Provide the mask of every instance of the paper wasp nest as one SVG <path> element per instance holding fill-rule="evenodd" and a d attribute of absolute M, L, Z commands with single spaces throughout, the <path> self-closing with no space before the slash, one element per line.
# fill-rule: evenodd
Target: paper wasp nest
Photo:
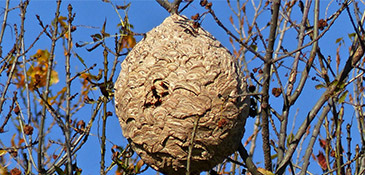
<path fill-rule="evenodd" d="M 168 174 L 185 174 L 188 156 L 195 121 L 199 118 L 193 144 L 190 169 L 193 174 L 210 169 L 221 162 L 227 157 L 236 151 L 243 135 L 246 118 L 248 114 L 248 97 L 242 95 L 246 90 L 246 83 L 240 74 L 236 61 L 226 49 L 210 34 L 201 28 L 193 27 L 192 22 L 183 16 L 171 15 L 161 24 L 147 33 L 145 38 L 136 45 L 123 62 L 120 74 L 115 84 L 115 95 L 116 113 L 119 118 L 123 134 L 129 141 L 134 151 L 140 156 L 143 161 L 158 171 Z"/>

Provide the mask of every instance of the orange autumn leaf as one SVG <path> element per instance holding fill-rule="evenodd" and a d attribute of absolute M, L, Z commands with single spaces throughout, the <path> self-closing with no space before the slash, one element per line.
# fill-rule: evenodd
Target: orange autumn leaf
<path fill-rule="evenodd" d="M 234 23 L 233 19 L 232 14 L 229 18 L 231 24 L 235 24 Z"/>
<path fill-rule="evenodd" d="M 65 38 L 69 39 L 69 35 L 67 31 L 64 35 Z"/>
<path fill-rule="evenodd" d="M 14 133 L 11 139 L 11 143 L 12 147 L 16 147 L 15 141 L 16 133 Z"/>
<path fill-rule="evenodd" d="M 47 81 L 48 61 L 50 54 L 48 51 L 49 50 L 44 50 L 38 49 L 35 55 L 32 56 L 36 58 L 36 60 L 37 60 L 35 64 L 32 64 L 29 68 L 26 74 L 30 78 L 30 82 L 31 86 L 30 85 L 30 90 L 33 91 L 35 87 L 34 86 L 35 82 L 37 82 L 36 76 L 39 76 L 39 80 L 41 80 L 37 83 L 37 87 L 43 87 L 46 85 Z M 59 82 L 58 74 L 59 73 L 53 70 L 51 72 L 50 81 L 50 85 L 55 84 Z"/>
<path fill-rule="evenodd" d="M 129 49 L 134 47 L 136 43 L 136 41 L 134 37 L 132 36 L 134 35 L 129 34 L 127 35 L 122 37 L 122 44 L 121 48 L 125 48 Z"/>
<path fill-rule="evenodd" d="M 22 146 L 20 145 L 25 142 L 24 139 L 20 139 L 18 143 L 18 146 Z"/>
<path fill-rule="evenodd" d="M 353 103 L 353 98 L 351 94 L 349 94 L 349 99 L 350 103 Z"/>
<path fill-rule="evenodd" d="M 327 144 L 326 145 L 326 140 L 324 139 L 319 139 L 320 146 L 321 146 L 324 150 L 325 148 Z"/>
<path fill-rule="evenodd" d="M 16 83 L 15 83 L 17 88 L 20 88 L 25 86 L 25 76 L 22 74 L 16 74 L 16 76 L 14 76 L 17 81 Z"/>
<path fill-rule="evenodd" d="M 34 55 L 32 56 L 35 60 L 31 62 L 31 64 L 27 69 L 25 76 L 23 72 L 19 70 L 23 69 L 23 65 L 19 65 L 16 70 L 13 79 L 15 79 L 15 85 L 19 88 L 25 88 L 25 77 L 27 77 L 29 82 L 29 89 L 34 92 L 35 85 L 38 87 L 43 87 L 46 85 L 47 81 L 48 62 L 50 55 L 50 53 L 46 49 L 44 50 L 38 49 Z M 50 85 L 55 84 L 59 82 L 58 74 L 59 73 L 51 69 Z"/>

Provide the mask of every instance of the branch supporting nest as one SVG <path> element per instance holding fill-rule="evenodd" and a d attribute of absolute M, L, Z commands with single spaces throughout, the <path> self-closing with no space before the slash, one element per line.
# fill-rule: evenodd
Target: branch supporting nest
<path fill-rule="evenodd" d="M 156 0 L 158 3 L 172 15 L 173 14 L 178 14 L 178 10 L 179 6 L 182 1 L 183 0 L 174 0 L 172 3 L 167 0 Z"/>

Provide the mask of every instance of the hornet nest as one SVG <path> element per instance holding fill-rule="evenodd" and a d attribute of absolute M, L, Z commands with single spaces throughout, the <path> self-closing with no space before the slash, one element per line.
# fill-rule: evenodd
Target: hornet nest
<path fill-rule="evenodd" d="M 121 65 L 122 69 L 115 85 L 115 95 L 116 113 L 119 119 L 123 134 L 129 141 L 133 149 L 143 161 L 158 171 L 168 174 L 185 174 L 188 159 L 191 159 L 190 171 L 194 174 L 211 169 L 237 150 L 239 144 L 245 131 L 244 127 L 248 113 L 249 97 L 241 95 L 246 92 L 246 83 L 241 74 L 237 62 L 225 47 L 209 33 L 202 28 L 194 26 L 192 21 L 183 16 L 173 15 L 165 19 L 163 23 L 147 33 L 145 38 L 132 49 Z M 192 144 L 192 149 L 189 157 L 189 148 Z"/>

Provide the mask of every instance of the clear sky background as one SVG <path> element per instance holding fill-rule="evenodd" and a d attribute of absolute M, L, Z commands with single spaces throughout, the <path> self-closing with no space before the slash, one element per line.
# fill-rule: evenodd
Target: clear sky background
<path fill-rule="evenodd" d="M 117 24 L 120 22 L 118 15 L 110 4 L 102 2 L 99 0 L 67 0 L 62 2 L 61 11 L 61 16 L 67 16 L 67 5 L 71 4 L 76 15 L 73 25 L 79 26 L 73 34 L 74 42 L 92 42 L 90 35 L 100 32 L 102 26 L 105 20 L 107 21 L 106 32 L 113 34 L 118 32 Z M 131 5 L 128 13 L 130 22 L 134 27 L 133 31 L 137 33 L 144 33 L 149 31 L 154 27 L 159 25 L 169 14 L 153 0 L 119 0 L 111 2 L 118 5 L 131 2 Z M 26 36 L 26 48 L 42 30 L 35 16 L 39 14 L 44 24 L 50 24 L 54 17 L 56 6 L 56 2 L 52 0 L 34 0 L 29 3 L 26 21 Z M 345 46 L 341 48 L 343 61 L 348 55 L 347 50 L 351 43 L 347 36 L 353 29 L 349 22 L 347 14 L 343 13 L 333 27 L 334 29 L 327 33 L 319 43 L 322 53 L 326 56 L 330 55 L 335 59 L 337 44 L 335 44 L 336 39 L 343 37 L 345 42 Z M 91 132 L 92 135 L 82 149 L 77 153 L 78 157 L 77 162 L 78 166 L 84 170 L 82 174 L 89 175 L 99 174 L 100 150 L 98 135 L 98 130 L 99 126 L 95 125 Z M 305 90 L 299 100 L 297 105 L 292 108 L 290 118 L 294 119 L 294 114 L 298 111 L 297 119 L 290 122 L 288 127 L 292 127 L 292 123 L 299 123 L 294 128 L 295 131 L 324 90 L 317 90 L 313 87 L 318 83 L 309 80 Z M 111 156 L 110 148 L 114 144 L 125 146 L 127 143 L 122 134 L 117 117 L 114 115 L 108 119 L 107 128 L 107 137 L 110 141 L 107 145 L 107 165 L 109 165 Z M 210 32 L 225 46 L 232 51 L 232 47 L 229 42 L 229 38 L 225 32 L 215 23 L 211 16 L 207 15 L 202 24 L 203 28 Z M 97 63 L 97 68 L 91 72 L 97 74 L 99 68 L 102 68 L 102 63 L 103 57 L 101 47 L 91 52 L 87 52 L 85 48 L 73 48 L 85 61 L 88 66 Z M 12 46 L 15 38 L 12 27 L 15 22 L 19 25 L 18 10 L 9 13 L 9 26 L 4 36 L 3 49 L 3 53 L 7 53 Z M 213 8 L 217 15 L 229 29 L 233 31 L 233 29 L 229 22 L 229 17 L 232 13 L 227 5 L 226 0 L 213 0 Z M 60 90 L 64 85 L 64 78 L 62 73 L 64 70 L 64 61 L 63 50 L 60 40 L 56 52 L 56 68 L 59 72 L 60 78 L 60 82 L 56 85 Z M 199 5 L 199 0 L 195 0 L 182 14 L 189 17 L 198 12 L 202 13 L 206 10 Z M 51 49 L 50 40 L 43 35 L 31 51 L 29 55 L 33 55 L 37 49 Z M 289 51 L 296 48 L 297 39 L 296 32 L 288 32 L 284 45 Z M 73 118 L 88 121 L 92 112 L 92 106 L 85 107 L 74 115 Z M 263 156 L 260 144 L 258 144 L 254 157 L 254 161 L 259 163 L 259 167 L 263 167 Z M 258 24 L 263 27 L 270 19 L 270 10 L 266 10 L 258 20 Z M 1 140 L 6 144 L 11 144 L 4 141 L 11 139 L 13 127 L 9 125 L 6 129 L 11 132 L 0 134 Z M 246 129 L 246 133 L 243 140 L 244 142 L 252 131 L 252 127 L 254 123 L 254 119 L 248 119 Z M 72 67 L 75 72 L 83 70 L 84 66 L 75 58 L 73 58 Z M 341 6 L 335 0 L 328 8 L 328 17 Z M 297 4 L 294 8 L 293 18 L 299 23 L 301 16 Z M 271 98 L 271 105 L 280 110 L 282 100 Z M 310 170 L 315 173 L 322 174 L 322 172 L 316 163 L 312 161 Z M 320 18 L 325 18 L 325 9 L 329 1 L 321 1 L 323 5 L 321 8 Z M 261 61 L 255 60 L 249 63 L 249 70 L 256 67 L 261 66 Z M 77 82 L 73 84 L 73 93 L 76 93 L 81 87 Z M 99 89 L 88 94 L 95 99 L 99 96 Z M 345 122 L 351 122 L 354 113 L 346 114 Z M 51 136 L 63 135 L 59 129 L 55 129 Z M 20 2 L 17 0 L 11 0 L 11 7 L 14 7 Z M 111 48 L 113 46 L 114 38 L 110 38 L 108 42 Z M 0 0 L 0 8 L 5 7 L 5 0 Z M 318 144 L 316 144 L 313 154 L 318 154 Z M 291 61 L 283 62 L 287 67 L 291 67 Z M 2 83 L 6 81 L 6 76 L 2 75 L 0 79 Z M 248 14 L 253 13 L 249 5 L 246 9 Z M 114 106 L 108 105 L 109 111 L 114 112 Z M 282 75 L 291 71 L 282 69 Z M 144 174 L 154 174 L 154 171 L 150 170 Z M 364 6 L 360 4 L 360 11 L 364 10 Z M 313 70 L 309 76 L 316 76 Z M 9 167 L 16 167 L 14 161 Z M 353 138 L 358 137 L 355 130 Z M 124 11 L 119 11 L 122 16 L 124 17 Z M 113 174 L 116 170 L 112 170 L 109 174 Z M 261 137 L 257 137 L 261 143 Z M 265 29 L 264 34 L 269 32 Z M 17 90 L 12 87 L 11 91 Z M 1 122 L 4 114 L 0 117 Z M 120 69 L 118 64 L 118 74 Z M 273 82 L 273 87 L 277 85 Z M 6 107 L 11 104 L 5 104 Z"/>

